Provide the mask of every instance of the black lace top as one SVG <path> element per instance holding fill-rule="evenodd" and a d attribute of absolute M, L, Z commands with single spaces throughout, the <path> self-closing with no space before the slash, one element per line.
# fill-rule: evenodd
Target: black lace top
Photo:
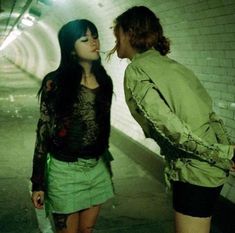
<path fill-rule="evenodd" d="M 111 98 L 107 100 L 105 93 L 102 93 L 101 88 L 90 89 L 82 85 L 81 86 L 77 100 L 73 106 L 72 113 L 57 116 L 55 112 L 55 105 L 53 101 L 53 97 L 57 89 L 55 84 L 52 80 L 48 80 L 42 93 L 40 108 L 40 117 L 38 122 L 36 142 L 33 161 L 33 173 L 31 179 L 33 186 L 33 191 L 45 189 L 44 179 L 45 167 L 47 159 L 47 154 L 50 153 L 56 158 L 60 160 L 70 162 L 77 161 L 78 158 L 98 158 L 108 147 L 108 142 L 110 131 L 110 114 Z"/>

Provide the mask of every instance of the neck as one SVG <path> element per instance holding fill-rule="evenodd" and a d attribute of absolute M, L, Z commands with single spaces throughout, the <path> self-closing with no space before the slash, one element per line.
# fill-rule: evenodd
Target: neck
<path fill-rule="evenodd" d="M 136 53 L 137 53 L 139 52 L 135 49 L 131 47 L 128 54 L 128 59 L 132 60 Z"/>
<path fill-rule="evenodd" d="M 92 63 L 88 62 L 80 62 L 80 65 L 83 67 L 84 73 L 85 78 L 89 78 L 90 75 L 91 77 L 91 71 Z"/>

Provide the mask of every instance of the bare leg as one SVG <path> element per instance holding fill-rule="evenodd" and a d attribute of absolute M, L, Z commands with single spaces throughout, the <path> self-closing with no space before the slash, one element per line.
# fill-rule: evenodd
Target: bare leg
<path fill-rule="evenodd" d="M 212 217 L 194 217 L 186 215 L 180 213 L 175 211 L 175 233 L 208 233 L 210 232 L 211 218 Z"/>
<path fill-rule="evenodd" d="M 53 214 L 53 218 L 56 230 L 56 233 L 76 233 L 78 232 L 79 220 L 79 213 L 74 213 L 72 214 Z"/>
<path fill-rule="evenodd" d="M 99 213 L 101 205 L 98 205 L 85 210 L 80 211 L 79 214 L 79 229 L 78 233 L 92 233 L 93 230 Z"/>

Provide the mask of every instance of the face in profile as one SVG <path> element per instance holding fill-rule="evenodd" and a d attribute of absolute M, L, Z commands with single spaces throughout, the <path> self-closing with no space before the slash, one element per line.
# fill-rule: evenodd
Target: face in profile
<path fill-rule="evenodd" d="M 130 58 L 130 51 L 131 47 L 130 43 L 129 39 L 130 40 L 129 34 L 124 32 L 122 28 L 123 27 L 118 27 L 120 28 L 116 29 L 114 33 L 116 38 L 116 44 L 117 54 L 119 58 Z"/>
<path fill-rule="evenodd" d="M 99 59 L 99 53 L 100 45 L 99 40 L 97 35 L 92 34 L 89 28 L 88 28 L 85 35 L 76 40 L 74 45 L 75 51 L 72 52 L 75 52 L 79 59 L 79 61 L 93 61 Z"/>

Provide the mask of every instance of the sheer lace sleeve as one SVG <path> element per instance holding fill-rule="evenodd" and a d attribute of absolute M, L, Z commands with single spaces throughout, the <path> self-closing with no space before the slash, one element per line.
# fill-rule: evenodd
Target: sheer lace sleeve
<path fill-rule="evenodd" d="M 45 190 L 45 181 L 44 179 L 46 163 L 47 159 L 48 147 L 50 139 L 51 117 L 52 109 L 52 105 L 51 105 L 49 100 L 51 89 L 50 85 L 48 85 L 49 80 L 43 89 L 41 96 L 40 107 L 40 115 L 37 126 L 36 133 L 36 140 L 33 161 L 33 170 L 31 180 L 33 185 L 32 186 L 32 190 L 35 191 L 41 191 Z"/>

